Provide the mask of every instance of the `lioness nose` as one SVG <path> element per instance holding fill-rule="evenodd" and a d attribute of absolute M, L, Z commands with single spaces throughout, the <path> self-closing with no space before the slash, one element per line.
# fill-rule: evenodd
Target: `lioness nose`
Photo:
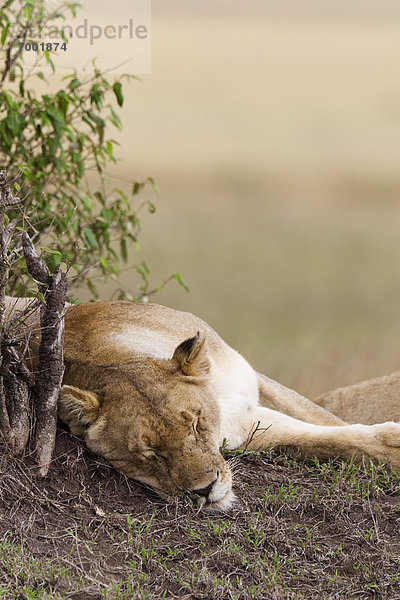
<path fill-rule="evenodd" d="M 215 480 L 206 487 L 199 489 L 193 490 L 193 494 L 194 493 L 200 496 L 208 497 L 211 492 L 213 487 L 217 480 L 217 477 Z"/>

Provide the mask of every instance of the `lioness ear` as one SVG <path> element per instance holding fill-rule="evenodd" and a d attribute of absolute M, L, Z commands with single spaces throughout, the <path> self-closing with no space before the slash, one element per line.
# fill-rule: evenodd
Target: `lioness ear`
<path fill-rule="evenodd" d="M 59 401 L 59 408 L 58 412 L 60 419 L 68 425 L 72 433 L 76 435 L 80 435 L 84 433 L 86 429 L 98 419 L 100 404 L 97 395 L 91 392 L 82 390 L 73 386 L 62 385 Z"/>
<path fill-rule="evenodd" d="M 195 336 L 184 341 L 177 347 L 174 353 L 173 358 L 178 364 L 181 370 L 185 375 L 192 376 L 200 376 L 208 373 L 210 368 L 210 364 L 206 339 L 203 331 L 198 331 Z"/>

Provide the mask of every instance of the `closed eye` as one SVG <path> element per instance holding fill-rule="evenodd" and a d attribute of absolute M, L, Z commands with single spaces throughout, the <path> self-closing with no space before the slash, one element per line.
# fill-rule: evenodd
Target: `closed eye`
<path fill-rule="evenodd" d="M 148 448 L 144 450 L 143 450 L 141 454 L 145 457 L 147 458 L 151 458 L 155 456 L 156 454 L 156 453 L 153 449 L 149 448 Z"/>
<path fill-rule="evenodd" d="M 161 452 L 157 450 L 150 448 L 146 448 L 148 449 L 143 450 L 141 454 L 146 458 L 150 459 L 156 457 L 164 460 L 168 459 L 166 458 L 168 457 Z"/>
<path fill-rule="evenodd" d="M 192 428 L 195 434 L 199 434 L 200 426 L 200 422 L 199 424 L 200 418 L 201 410 L 199 409 L 196 416 L 193 421 L 192 424 Z"/>

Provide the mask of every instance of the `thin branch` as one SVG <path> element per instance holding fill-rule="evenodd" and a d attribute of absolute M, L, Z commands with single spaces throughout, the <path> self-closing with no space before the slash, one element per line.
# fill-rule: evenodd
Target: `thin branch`
<path fill-rule="evenodd" d="M 27 267 L 29 272 L 36 281 L 45 286 L 49 284 L 51 276 L 48 268 L 44 261 L 40 257 L 37 252 L 29 236 L 26 232 L 23 232 L 22 237 L 22 243 L 26 261 Z"/>
<path fill-rule="evenodd" d="M 27 22 L 23 29 L 22 41 L 18 49 L 12 57 L 12 48 L 15 47 L 15 42 L 21 38 L 15 38 L 10 40 L 8 48 L 6 54 L 6 58 L 5 65 L 0 82 L 0 87 L 2 87 L 3 83 L 11 69 L 13 65 L 22 53 L 23 49 L 23 44 L 25 43 L 28 31 L 31 25 Z"/>

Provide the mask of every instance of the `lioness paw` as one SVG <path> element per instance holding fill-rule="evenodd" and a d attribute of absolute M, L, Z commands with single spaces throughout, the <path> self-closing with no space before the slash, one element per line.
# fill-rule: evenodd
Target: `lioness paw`
<path fill-rule="evenodd" d="M 387 422 L 382 424 L 372 426 L 377 430 L 377 434 L 378 438 L 382 444 L 386 446 L 400 448 L 400 423 Z"/>

